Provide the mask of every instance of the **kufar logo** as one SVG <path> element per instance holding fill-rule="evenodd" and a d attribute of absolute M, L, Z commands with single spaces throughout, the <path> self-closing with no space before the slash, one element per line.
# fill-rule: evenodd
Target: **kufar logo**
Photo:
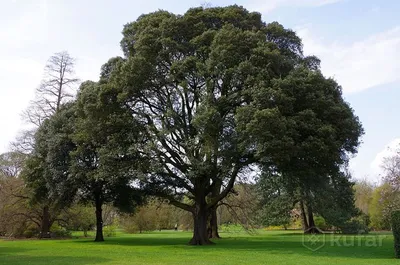
<path fill-rule="evenodd" d="M 316 251 L 320 249 L 325 246 L 325 242 L 326 242 L 325 238 L 326 236 L 321 229 L 320 229 L 316 227 L 313 227 L 306 230 L 305 231 L 302 237 L 302 242 L 303 246 L 312 251 Z"/>

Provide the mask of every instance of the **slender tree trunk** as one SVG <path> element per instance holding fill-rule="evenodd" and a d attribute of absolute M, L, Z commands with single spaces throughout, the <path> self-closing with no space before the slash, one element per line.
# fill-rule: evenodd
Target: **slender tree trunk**
<path fill-rule="evenodd" d="M 208 237 L 211 239 L 220 239 L 220 237 L 218 231 L 218 221 L 217 210 L 217 206 L 215 206 L 210 209 L 210 214 L 208 232 Z"/>
<path fill-rule="evenodd" d="M 308 231 L 309 227 L 309 226 L 306 215 L 305 210 L 304 204 L 303 201 L 300 200 L 300 204 L 301 218 L 303 227 L 303 231 L 305 232 Z"/>
<path fill-rule="evenodd" d="M 41 227 L 41 231 L 40 238 L 49 238 L 51 237 L 50 232 L 51 223 L 50 219 L 49 206 L 47 205 L 46 204 L 43 208 L 42 214 Z"/>
<path fill-rule="evenodd" d="M 102 202 L 100 198 L 100 196 L 96 196 L 95 202 L 96 214 L 96 235 L 95 242 L 100 242 L 104 241 L 103 232 L 103 226 L 102 207 Z"/>
<path fill-rule="evenodd" d="M 207 205 L 205 200 L 205 196 L 197 202 L 196 203 L 195 208 L 193 212 L 194 225 L 194 229 L 193 236 L 189 243 L 191 245 L 207 245 L 214 244 L 209 240 L 207 231 L 208 217 Z"/>
<path fill-rule="evenodd" d="M 316 227 L 315 222 L 313 216 L 313 211 L 311 205 L 307 205 L 308 224 L 309 227 L 307 231 L 305 231 L 305 233 L 310 234 L 319 234 L 320 232 L 320 230 Z"/>

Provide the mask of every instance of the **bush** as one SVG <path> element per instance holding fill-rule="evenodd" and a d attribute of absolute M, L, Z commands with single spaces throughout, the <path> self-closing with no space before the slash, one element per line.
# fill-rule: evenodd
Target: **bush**
<path fill-rule="evenodd" d="M 126 233 L 133 234 L 138 232 L 139 230 L 136 224 L 132 222 L 126 222 L 124 223 L 123 224 L 123 228 Z"/>
<path fill-rule="evenodd" d="M 30 225 L 32 226 L 28 226 L 22 233 L 22 236 L 26 238 L 29 238 L 38 237 L 40 232 L 38 228 L 36 226 Z"/>
<path fill-rule="evenodd" d="M 353 219 L 351 220 L 346 222 L 345 224 L 340 227 L 339 227 L 342 233 L 347 234 L 364 234 L 368 233 L 368 229 L 366 225 L 364 223 L 357 219 Z"/>
<path fill-rule="evenodd" d="M 71 231 L 67 230 L 66 228 L 62 227 L 61 226 L 57 224 L 53 224 L 50 230 L 51 232 L 51 237 L 54 238 L 70 238 L 72 235 Z"/>
<path fill-rule="evenodd" d="M 400 211 L 394 211 L 391 216 L 391 224 L 394 237 L 394 244 L 395 254 L 396 258 L 400 258 Z"/>
<path fill-rule="evenodd" d="M 324 218 L 320 216 L 315 216 L 314 218 L 315 226 L 321 230 L 328 230 L 330 228 L 327 224 Z"/>
<path fill-rule="evenodd" d="M 114 225 L 111 225 L 107 226 L 103 228 L 103 232 L 105 237 L 115 237 L 116 235 L 116 231 L 117 227 Z"/>

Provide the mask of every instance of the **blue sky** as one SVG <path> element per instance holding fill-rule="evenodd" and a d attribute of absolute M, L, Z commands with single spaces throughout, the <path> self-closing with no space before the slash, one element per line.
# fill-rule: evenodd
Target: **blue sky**
<path fill-rule="evenodd" d="M 242 5 L 250 10 L 261 12 L 265 22 L 277 21 L 285 26 L 296 30 L 303 39 L 305 54 L 316 54 L 322 61 L 322 71 L 327 76 L 334 77 L 343 87 L 345 98 L 352 106 L 364 125 L 366 133 L 358 155 L 351 162 L 351 170 L 357 179 L 365 178 L 376 183 L 379 179 L 381 159 L 389 154 L 388 148 L 400 144 L 400 125 L 398 117 L 400 110 L 400 30 L 400 0 L 276 0 L 218 1 L 174 0 L 170 1 L 152 0 L 141 1 L 119 0 L 0 0 L 0 135 L 0 152 L 5 151 L 9 143 L 23 126 L 20 117 L 21 111 L 26 108 L 35 90 L 41 79 L 44 65 L 49 56 L 58 51 L 66 50 L 77 59 L 76 73 L 83 80 L 97 80 L 100 67 L 110 57 L 121 54 L 119 46 L 122 27 L 125 23 L 133 21 L 141 14 L 161 9 L 181 14 L 191 7 L 202 5 L 219 6 L 234 4 Z"/>

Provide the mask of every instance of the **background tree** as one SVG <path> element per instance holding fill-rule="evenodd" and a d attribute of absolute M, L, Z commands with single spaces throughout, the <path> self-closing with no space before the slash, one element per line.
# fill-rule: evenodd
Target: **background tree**
<path fill-rule="evenodd" d="M 35 137 L 36 131 L 46 119 L 48 119 L 58 111 L 62 105 L 73 99 L 76 87 L 79 81 L 74 75 L 75 59 L 69 55 L 67 51 L 63 51 L 55 54 L 49 58 L 44 70 L 44 76 L 41 83 L 35 93 L 35 97 L 31 102 L 29 106 L 23 113 L 23 117 L 28 123 L 28 128 L 22 132 L 12 144 L 12 147 L 15 152 L 26 154 L 32 153 L 35 147 Z M 45 201 L 46 196 L 42 196 L 40 203 L 43 204 L 42 222 L 44 226 L 42 229 L 43 235 L 49 235 L 49 227 L 46 225 L 50 223 L 49 216 L 57 214 L 55 213 L 49 213 L 49 209 L 52 208 L 52 201 Z M 36 178 L 42 178 L 38 174 Z"/>
<path fill-rule="evenodd" d="M 374 190 L 376 188 L 372 184 L 365 180 L 357 182 L 356 182 L 354 186 L 355 196 L 355 204 L 357 208 L 361 210 L 363 214 L 368 215 L 370 214 L 370 207 Z"/>
<path fill-rule="evenodd" d="M 218 208 L 217 213 L 220 217 L 220 221 L 219 224 L 236 224 L 240 225 L 247 231 L 259 226 L 260 198 L 259 194 L 257 192 L 255 184 L 244 182 L 238 182 L 234 187 L 231 193 L 223 200 L 219 204 Z"/>
<path fill-rule="evenodd" d="M 378 228 L 388 228 L 392 212 L 396 211 L 400 209 L 400 145 L 391 150 L 392 154 L 384 158 L 381 166 L 383 170 L 383 184 L 379 188 L 374 191 L 372 202 L 371 225 L 374 225 Z"/>
<path fill-rule="evenodd" d="M 137 149 L 135 145 L 140 138 L 140 132 L 138 124 L 133 120 L 129 111 L 125 108 L 121 108 L 117 100 L 116 90 L 106 84 L 99 84 L 92 82 L 85 82 L 81 86 L 76 103 L 76 116 L 73 132 L 70 136 L 76 148 L 71 153 L 72 162 L 70 169 L 71 179 L 78 190 L 78 201 L 93 203 L 96 211 L 96 241 L 104 241 L 103 232 L 103 213 L 102 208 L 105 203 L 112 203 L 121 210 L 132 211 L 134 206 L 141 200 L 141 194 L 133 184 L 134 178 L 134 172 L 139 162 Z"/>
<path fill-rule="evenodd" d="M 74 97 L 79 80 L 74 75 L 75 59 L 69 55 L 66 51 L 55 53 L 55 54 L 49 58 L 44 70 L 44 77 L 40 85 L 36 90 L 35 96 L 27 110 L 24 111 L 23 116 L 29 123 L 39 127 L 45 119 L 49 118 L 58 111 L 62 104 L 72 100 Z"/>
<path fill-rule="evenodd" d="M 395 209 L 393 203 L 396 202 L 396 194 L 393 189 L 389 183 L 384 183 L 373 190 L 371 201 L 369 207 L 369 213 L 371 224 L 370 222 L 370 227 L 375 230 L 390 230 L 390 220 L 392 211 Z"/>
<path fill-rule="evenodd" d="M 50 118 L 45 120 L 38 129 L 35 135 L 35 147 L 32 153 L 28 157 L 22 175 L 25 180 L 27 185 L 33 192 L 32 203 L 37 204 L 42 206 L 43 210 L 41 221 L 41 237 L 50 237 L 50 228 L 63 208 L 73 202 L 74 196 L 76 190 L 73 185 L 69 176 L 70 159 L 69 152 L 73 150 L 74 146 L 69 137 L 73 130 L 74 120 L 74 105 L 70 103 L 63 106 Z"/>
<path fill-rule="evenodd" d="M 26 156 L 22 154 L 14 152 L 8 152 L 0 155 L 0 235 L 5 236 L 14 237 L 23 236 L 28 229 L 33 228 L 40 222 L 35 208 L 29 205 L 30 192 L 25 186 L 24 182 L 20 175 Z"/>
<path fill-rule="evenodd" d="M 82 231 L 85 238 L 88 236 L 88 231 L 93 230 L 95 226 L 95 211 L 93 207 L 83 205 L 76 203 L 70 207 L 63 210 L 59 217 L 59 222 L 60 226 L 65 227 L 69 231 Z"/>
<path fill-rule="evenodd" d="M 273 79 L 270 86 L 263 86 L 253 90 L 255 101 L 241 110 L 240 115 L 241 123 L 250 136 L 247 139 L 257 146 L 258 154 L 264 158 L 261 162 L 264 170 L 271 170 L 283 176 L 283 184 L 290 194 L 300 194 L 302 203 L 307 212 L 309 221 L 308 225 L 312 232 L 318 232 L 314 228 L 313 216 L 315 201 L 319 199 L 317 195 L 323 186 L 334 187 L 336 182 L 347 162 L 350 154 L 356 153 L 363 130 L 359 121 L 348 104 L 343 100 L 340 87 L 333 79 L 326 79 L 318 69 L 309 69 L 304 66 L 299 66 L 289 73 L 286 77 Z"/>

